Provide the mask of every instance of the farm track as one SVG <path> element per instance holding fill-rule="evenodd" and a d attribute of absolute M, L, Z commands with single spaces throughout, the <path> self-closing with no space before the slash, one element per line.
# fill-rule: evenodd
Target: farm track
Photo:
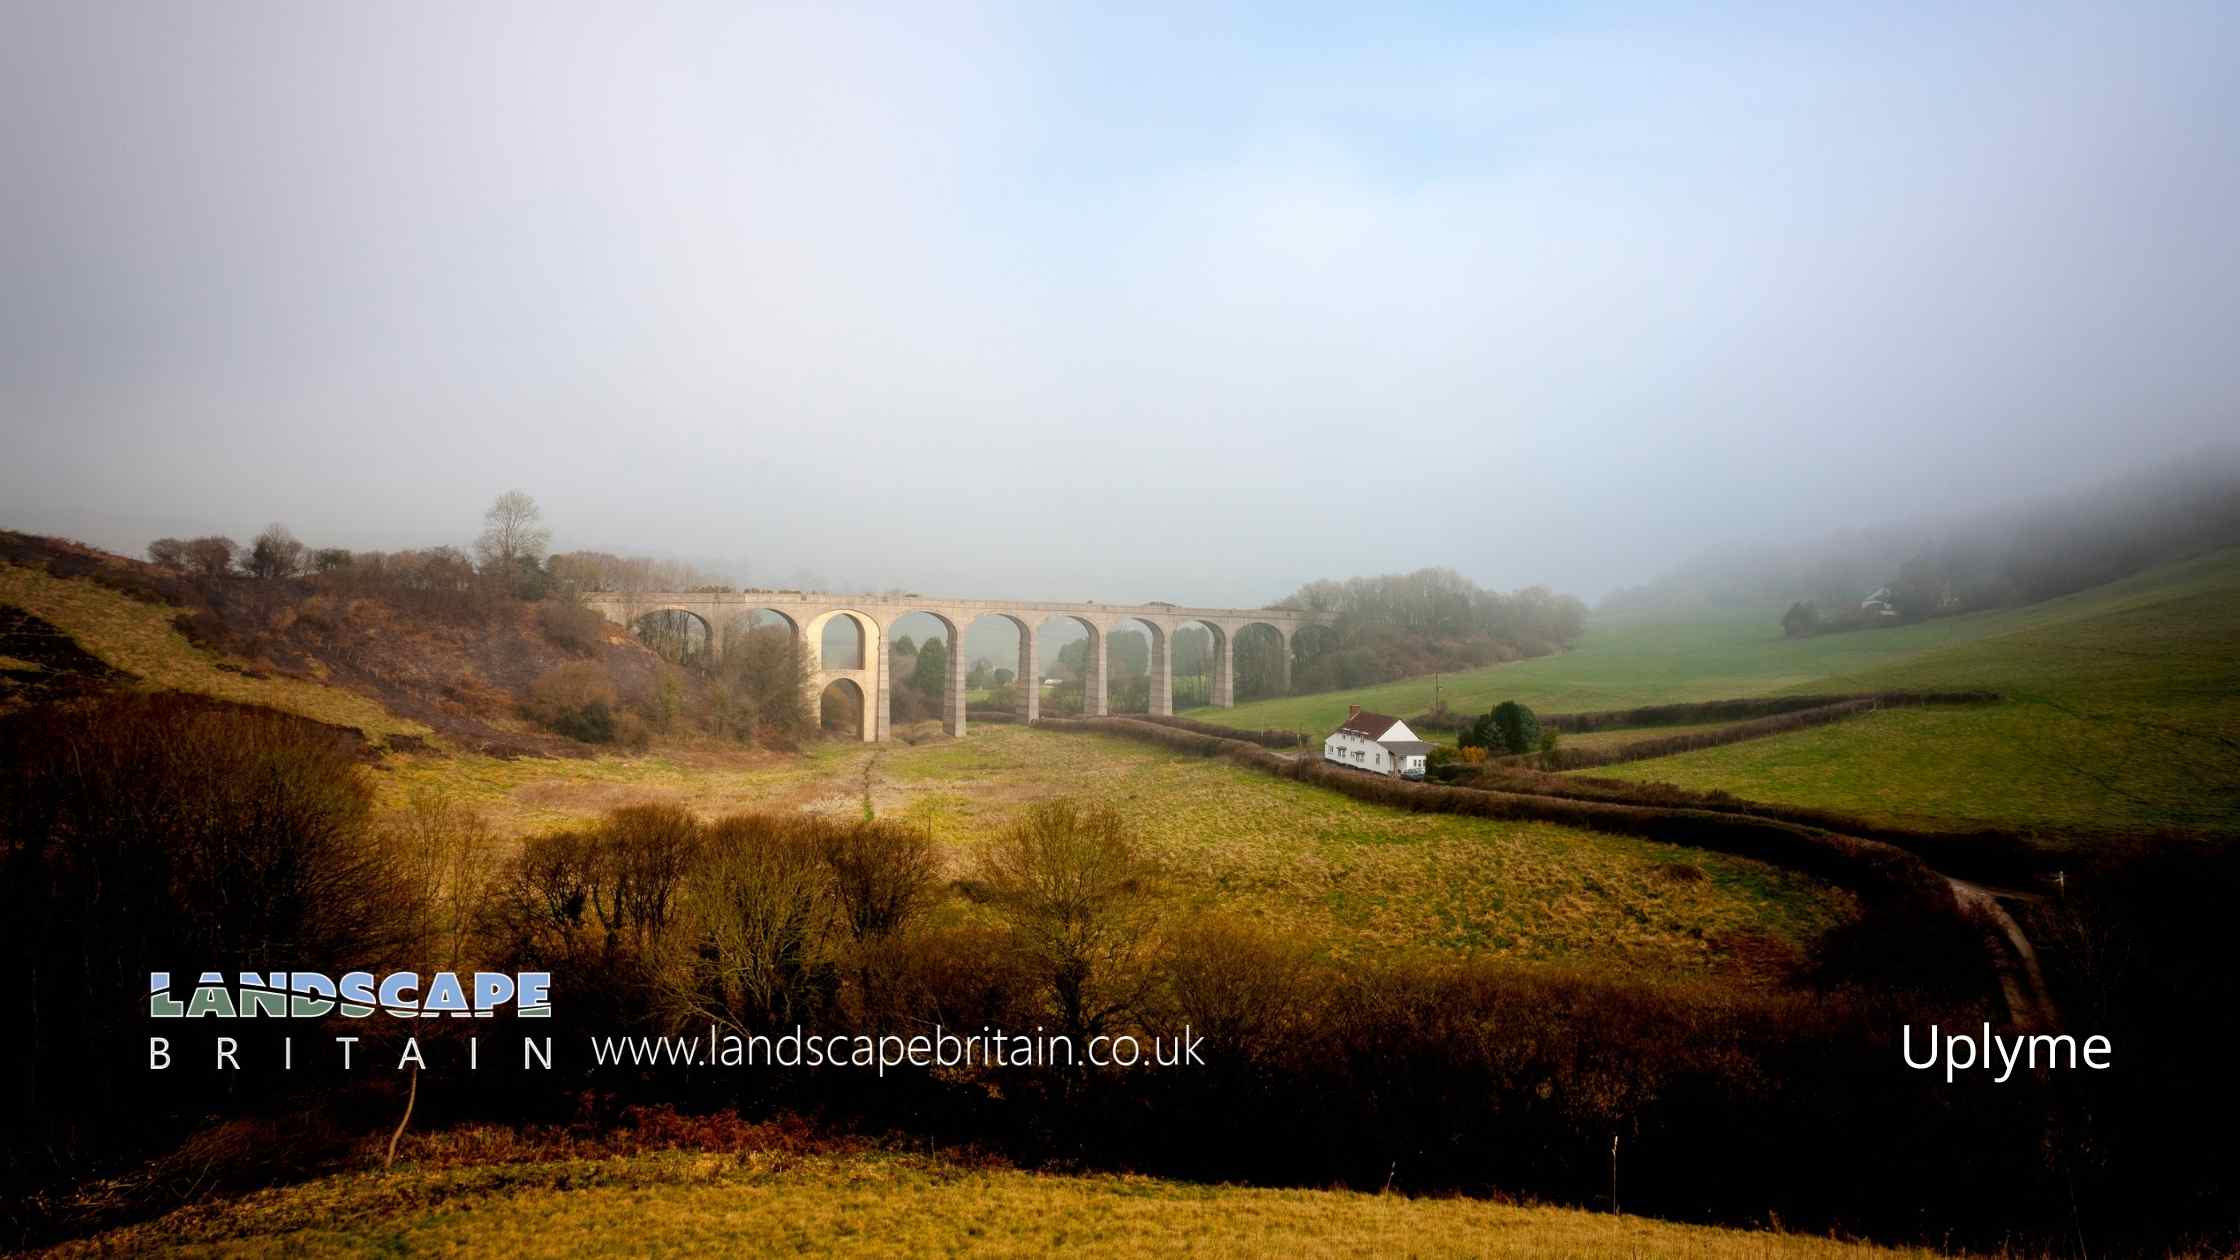
<path fill-rule="evenodd" d="M 2023 1034 L 2057 1031 L 2060 1017 L 2043 976 L 2035 949 L 2015 919 L 2001 903 L 2002 897 L 2025 898 L 2031 895 L 2002 890 L 1995 891 L 1950 876 L 1946 877 L 1964 911 L 1975 915 L 1986 929 L 1986 941 L 2014 1027 Z"/>

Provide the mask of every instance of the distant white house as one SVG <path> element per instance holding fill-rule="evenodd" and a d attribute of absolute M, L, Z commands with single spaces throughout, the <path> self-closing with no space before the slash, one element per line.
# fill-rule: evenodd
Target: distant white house
<path fill-rule="evenodd" d="M 1891 601 L 1891 592 L 1888 586 L 1884 586 L 1871 593 L 1861 604 L 1862 611 L 1882 616 L 1894 616 L 1898 613 Z"/>
<path fill-rule="evenodd" d="M 1364 711 L 1357 705 L 1350 705 L 1347 721 L 1325 738 L 1324 760 L 1376 773 L 1414 779 L 1423 778 L 1430 745 L 1420 740 L 1401 719 Z"/>

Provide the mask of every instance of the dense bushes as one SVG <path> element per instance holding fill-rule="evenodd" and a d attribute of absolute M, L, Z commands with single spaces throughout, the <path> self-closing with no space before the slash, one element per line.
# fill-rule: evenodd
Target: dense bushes
<path fill-rule="evenodd" d="M 1514 755 L 1528 753 L 1541 748 L 1543 739 L 1541 724 L 1531 709 L 1515 701 L 1503 701 L 1471 723 L 1459 728 L 1457 743 L 1462 749 L 1480 749 Z"/>
<path fill-rule="evenodd" d="M 1585 607 L 1578 599 L 1535 586 L 1507 594 L 1486 590 L 1449 569 L 1433 568 L 1407 574 L 1313 582 L 1301 588 L 1275 606 L 1332 614 L 1330 626 L 1302 630 L 1294 637 L 1288 671 L 1272 633 L 1240 632 L 1235 645 L 1235 682 L 1239 699 L 1279 693 L 1287 673 L 1290 691 L 1303 693 L 1351 688 L 1444 670 L 1463 669 L 1557 652 L 1583 632 Z"/>
<path fill-rule="evenodd" d="M 318 587 L 343 599 L 374 598 L 422 617 L 466 622 L 483 616 L 510 592 L 502 585 L 489 582 L 462 550 L 448 546 L 392 552 L 356 552 L 350 564 L 318 576 Z"/>
<path fill-rule="evenodd" d="M 590 655 L 605 645 L 606 638 L 606 617 L 583 604 L 560 601 L 547 601 L 539 606 L 539 620 L 544 635 L 551 642 L 576 653 Z"/>
<path fill-rule="evenodd" d="M 8 1080 L 4 1156 L 12 1174 L 18 1161 L 49 1157 L 68 1168 L 99 1152 L 168 1136 L 175 1116 L 241 1088 L 186 1064 L 158 1078 L 143 1070 L 149 973 L 259 970 L 313 960 L 371 967 L 409 958 L 426 923 L 407 893 L 412 883 L 374 828 L 355 735 L 304 720 L 175 694 L 125 695 L 16 715 L 0 726 L 0 949 L 12 960 L 18 1028 L 0 1042 L 0 1073 Z M 253 1048 L 260 1028 L 250 1027 L 241 1036 Z"/>
<path fill-rule="evenodd" d="M 649 737 L 643 720 L 631 713 L 620 713 L 617 690 L 603 667 L 593 662 L 574 662 L 550 670 L 531 683 L 529 699 L 521 706 L 523 716 L 556 733 L 585 743 L 600 744 L 619 741 L 642 748 Z"/>
<path fill-rule="evenodd" d="M 811 713 L 801 698 L 809 691 L 811 678 L 807 662 L 787 626 L 761 624 L 729 637 L 716 674 L 710 728 L 774 748 L 790 750 L 816 732 L 822 713 Z M 850 729 L 863 718 L 858 712 L 840 719 Z M 839 688 L 833 698 L 839 701 L 848 688 Z"/>

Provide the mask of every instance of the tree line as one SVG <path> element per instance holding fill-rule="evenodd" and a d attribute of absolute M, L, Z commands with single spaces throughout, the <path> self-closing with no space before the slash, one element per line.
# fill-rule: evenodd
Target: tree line
<path fill-rule="evenodd" d="M 1411 573 L 1308 583 L 1275 606 L 1336 614 L 1330 636 L 1306 628 L 1295 634 L 1290 691 L 1303 693 L 1365 686 L 1411 676 L 1552 654 L 1574 643 L 1584 630 L 1586 607 L 1580 599 L 1538 585 L 1507 593 L 1488 590 L 1448 568 L 1424 568 Z M 1249 672 L 1246 638 L 1238 637 L 1239 686 L 1244 695 L 1280 692 L 1280 658 L 1263 651 L 1251 655 Z"/>

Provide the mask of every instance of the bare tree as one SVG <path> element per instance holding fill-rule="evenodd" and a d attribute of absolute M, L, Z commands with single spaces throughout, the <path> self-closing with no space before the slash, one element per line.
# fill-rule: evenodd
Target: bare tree
<path fill-rule="evenodd" d="M 987 898 L 1007 914 L 1016 945 L 1044 983 L 1063 1031 L 1082 1041 L 1139 1004 L 1148 978 L 1141 957 L 1143 941 L 1140 918 L 1151 868 L 1138 851 L 1124 819 L 1108 806 L 1082 806 L 1067 798 L 1032 805 L 1020 820 L 991 840 L 980 855 L 979 878 Z"/>
<path fill-rule="evenodd" d="M 184 555 L 190 570 L 204 577 L 222 577 L 231 570 L 233 559 L 239 549 L 234 540 L 223 536 L 202 536 L 189 541 L 184 545 Z"/>
<path fill-rule="evenodd" d="M 550 542 L 550 530 L 542 524 L 541 511 L 533 498 L 519 490 L 509 490 L 499 496 L 485 515 L 486 526 L 476 543 L 476 551 L 486 570 L 513 576 L 522 560 L 541 563 Z"/>
<path fill-rule="evenodd" d="M 184 571 L 189 567 L 188 544 L 180 539 L 167 537 L 157 539 L 148 544 L 147 553 L 150 561 L 159 566 L 176 571 Z"/>
<path fill-rule="evenodd" d="M 303 570 L 306 559 L 306 548 L 283 524 L 273 523 L 257 536 L 242 563 L 243 568 L 250 576 L 262 579 L 290 578 Z"/>
<path fill-rule="evenodd" d="M 475 809 L 435 789 L 416 790 L 404 807 L 386 819 L 380 831 L 399 887 L 410 892 L 410 901 L 423 914 L 418 941 L 420 960 L 436 970 L 457 970 L 468 951 L 474 928 L 488 899 L 495 874 L 492 857 L 502 847 L 498 835 Z"/>
<path fill-rule="evenodd" d="M 818 819 L 743 813 L 718 820 L 708 826 L 704 859 L 682 891 L 680 914 L 691 935 L 677 943 L 676 962 L 662 973 L 672 1014 L 692 1023 L 706 1021 L 743 1033 L 779 1028 L 814 1016 L 832 991 L 837 919 L 833 880 L 819 852 L 819 834 L 827 825 Z"/>
<path fill-rule="evenodd" d="M 845 824 L 831 823 L 819 835 L 820 852 L 832 876 L 844 926 L 857 941 L 893 935 L 905 929 L 935 898 L 940 888 L 941 852 L 929 830 L 891 822 L 869 819 Z"/>

